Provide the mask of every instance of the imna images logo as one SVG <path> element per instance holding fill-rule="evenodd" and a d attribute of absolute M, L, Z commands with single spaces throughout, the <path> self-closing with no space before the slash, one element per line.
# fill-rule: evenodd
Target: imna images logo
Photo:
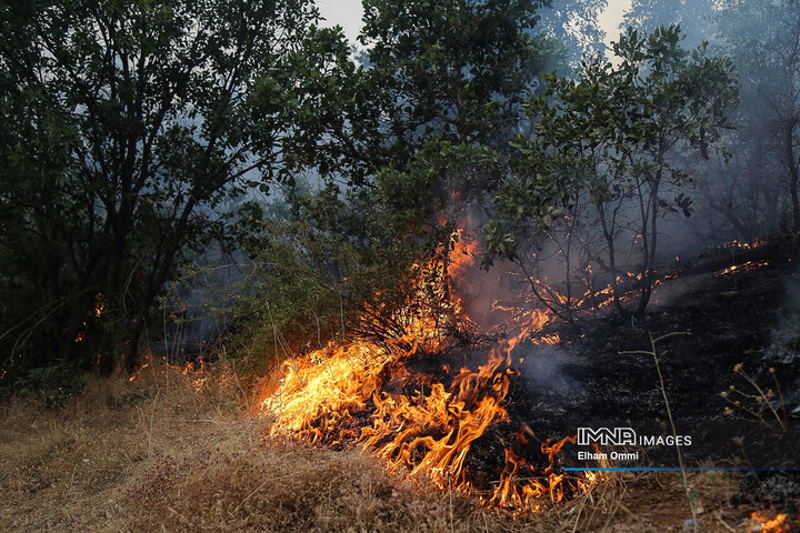
<path fill-rule="evenodd" d="M 603 446 L 610 445 L 615 445 L 619 446 L 628 445 L 637 445 L 637 434 L 632 428 L 626 427 L 620 427 L 610 428 L 604 427 L 598 428 L 578 427 L 577 445 L 582 446 L 587 446 L 593 443 Z"/>
<path fill-rule="evenodd" d="M 689 446 L 693 443 L 691 435 L 669 435 L 665 436 L 659 435 L 637 435 L 636 431 L 629 427 L 601 427 L 597 428 L 583 427 L 579 427 L 577 433 L 577 445 L 584 446 L 595 444 L 602 446 L 624 446 L 628 445 L 651 446 Z"/>

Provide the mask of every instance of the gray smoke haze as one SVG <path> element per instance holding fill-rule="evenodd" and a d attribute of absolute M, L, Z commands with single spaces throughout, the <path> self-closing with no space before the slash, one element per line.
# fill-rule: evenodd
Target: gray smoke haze
<path fill-rule="evenodd" d="M 519 347 L 514 354 L 524 356 L 524 362 L 519 366 L 524 380 L 529 389 L 539 394 L 567 397 L 574 399 L 584 397 L 586 393 L 585 386 L 571 377 L 564 371 L 564 367 L 577 362 L 575 357 L 571 355 L 567 348 L 544 345 L 538 346 L 532 345 L 526 351 Z"/>

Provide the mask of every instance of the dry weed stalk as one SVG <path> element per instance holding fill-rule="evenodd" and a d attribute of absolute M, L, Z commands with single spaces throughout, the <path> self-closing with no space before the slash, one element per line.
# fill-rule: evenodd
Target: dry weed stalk
<path fill-rule="evenodd" d="M 666 390 L 664 377 L 660 365 L 660 358 L 658 353 L 657 346 L 662 341 L 675 336 L 691 335 L 691 332 L 673 332 L 654 338 L 652 333 L 648 333 L 649 340 L 651 349 L 648 351 L 624 351 L 619 353 L 624 354 L 635 354 L 650 355 L 653 359 L 659 380 L 659 388 L 662 395 L 672 434 L 675 440 L 675 446 L 687 500 L 691 511 L 694 530 L 697 531 L 699 526 L 694 502 L 690 491 L 686 469 L 680 447 L 677 443 L 678 441 L 678 435 Z M 667 353 L 665 350 L 662 355 Z"/>
<path fill-rule="evenodd" d="M 720 395 L 729 405 L 724 411 L 726 415 L 734 416 L 737 410 L 748 416 L 736 417 L 742 420 L 760 423 L 773 431 L 786 432 L 788 416 L 781 388 L 777 378 L 775 369 L 770 367 L 769 372 L 775 386 L 774 390 L 770 388 L 765 390 L 758 383 L 752 375 L 745 371 L 742 363 L 738 363 L 733 369 L 734 373 L 742 377 L 745 381 L 755 392 L 751 393 L 738 389 L 733 383 L 727 391 L 723 391 Z M 774 407 L 772 402 L 777 402 L 778 408 Z M 731 395 L 736 395 L 734 400 Z M 777 428 L 772 424 L 777 423 Z"/>

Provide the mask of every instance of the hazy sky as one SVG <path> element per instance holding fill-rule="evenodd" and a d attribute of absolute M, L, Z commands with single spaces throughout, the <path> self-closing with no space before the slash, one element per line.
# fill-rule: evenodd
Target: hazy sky
<path fill-rule="evenodd" d="M 323 16 L 329 24 L 342 26 L 346 35 L 351 41 L 355 40 L 360 28 L 362 11 L 361 0 L 316 0 Z M 632 0 L 608 0 L 608 7 L 600 17 L 600 25 L 607 35 L 607 41 L 616 40 L 619 32 L 618 27 L 622 20 L 624 13 L 630 6 Z"/>

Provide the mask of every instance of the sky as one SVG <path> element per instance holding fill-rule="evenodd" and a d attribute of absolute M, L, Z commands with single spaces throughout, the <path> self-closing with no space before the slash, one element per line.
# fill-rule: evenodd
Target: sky
<path fill-rule="evenodd" d="M 331 25 L 341 25 L 348 39 L 354 42 L 360 28 L 362 12 L 361 0 L 316 0 L 325 21 Z M 632 0 L 608 0 L 608 6 L 600 18 L 600 25 L 606 33 L 606 44 L 617 38 L 619 32 L 618 28 L 623 19 L 623 15 L 630 6 Z"/>

